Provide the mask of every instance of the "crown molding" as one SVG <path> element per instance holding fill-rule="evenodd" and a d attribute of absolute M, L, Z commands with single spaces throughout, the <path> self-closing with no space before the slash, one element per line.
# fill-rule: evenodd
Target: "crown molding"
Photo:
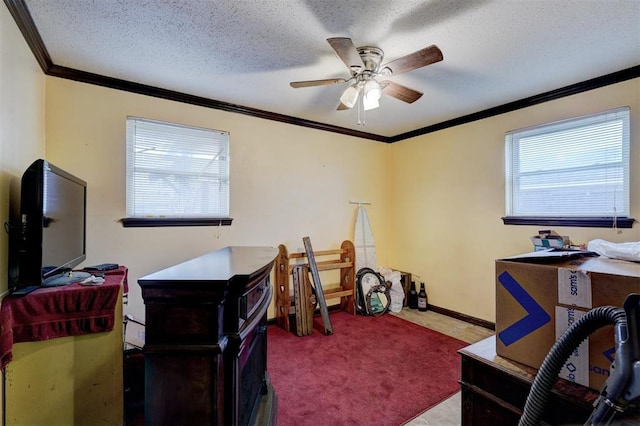
<path fill-rule="evenodd" d="M 640 65 L 629 68 L 585 81 L 569 85 L 562 88 L 553 90 L 498 106 L 418 129 L 391 137 L 389 141 L 391 143 L 460 125 L 529 107 L 535 105 L 595 89 L 609 85 L 640 77 Z"/>
<path fill-rule="evenodd" d="M 24 0 L 3 0 L 40 66 L 46 75 L 105 87 L 224 111 L 325 131 L 386 143 L 392 143 L 513 111 L 557 99 L 631 79 L 640 77 L 640 65 L 540 94 L 414 130 L 389 137 L 350 129 L 263 110 L 187 94 L 91 73 L 54 64 L 37 29 Z"/>

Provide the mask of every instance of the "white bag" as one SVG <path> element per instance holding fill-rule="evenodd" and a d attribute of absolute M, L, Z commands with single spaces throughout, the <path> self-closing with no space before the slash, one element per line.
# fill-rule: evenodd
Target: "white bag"
<path fill-rule="evenodd" d="M 616 259 L 628 260 L 629 261 L 640 262 L 640 242 L 634 242 L 616 243 L 610 242 L 600 239 L 594 239 L 596 240 L 589 241 L 587 249 L 605 257 Z"/>
<path fill-rule="evenodd" d="M 391 299 L 389 309 L 392 312 L 397 313 L 401 311 L 403 306 L 404 296 L 404 290 L 401 283 L 401 274 L 400 272 L 385 268 L 379 268 L 378 272 L 384 277 L 385 281 L 391 282 L 390 297 Z"/>

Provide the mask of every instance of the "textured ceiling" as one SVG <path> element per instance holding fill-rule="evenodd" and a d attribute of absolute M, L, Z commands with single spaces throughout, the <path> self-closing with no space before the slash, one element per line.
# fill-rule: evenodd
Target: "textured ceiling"
<path fill-rule="evenodd" d="M 225 0 L 207 1 L 185 0 L 24 0 L 53 64 L 65 67 L 283 115 L 388 137 L 422 128 L 639 65 L 640 61 L 640 0 L 452 0 L 430 1 L 402 0 Z M 349 72 L 325 39 L 331 37 L 350 37 L 356 46 L 371 45 L 385 50 L 385 63 L 435 43 L 443 51 L 444 61 L 392 77 L 393 81 L 425 93 L 415 104 L 407 104 L 385 95 L 378 109 L 365 112 L 365 126 L 357 125 L 357 110 L 335 111 L 346 84 L 293 89 L 289 81 L 349 77 Z"/>

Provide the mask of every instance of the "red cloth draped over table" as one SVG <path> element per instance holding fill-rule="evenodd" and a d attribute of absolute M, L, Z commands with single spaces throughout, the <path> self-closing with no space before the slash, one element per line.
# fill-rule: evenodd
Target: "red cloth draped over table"
<path fill-rule="evenodd" d="M 56 338 L 112 331 L 114 326 L 116 303 L 120 303 L 119 294 L 120 286 L 123 286 L 123 294 L 128 292 L 127 268 L 122 266 L 115 270 L 105 272 L 105 282 L 99 285 L 82 285 L 77 283 L 58 287 L 41 288 L 22 297 L 6 297 L 1 301 L 0 314 L 0 368 L 4 368 L 12 359 L 12 347 L 14 343 L 46 340 Z"/>

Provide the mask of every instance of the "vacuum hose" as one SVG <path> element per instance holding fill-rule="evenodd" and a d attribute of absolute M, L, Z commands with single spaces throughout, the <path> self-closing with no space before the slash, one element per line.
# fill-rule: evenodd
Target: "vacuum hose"
<path fill-rule="evenodd" d="M 558 339 L 545 358 L 536 376 L 525 405 L 523 414 L 519 422 L 519 426 L 538 426 L 548 400 L 552 388 L 555 383 L 562 368 L 573 351 L 590 335 L 599 329 L 608 325 L 613 325 L 626 329 L 626 315 L 623 309 L 611 306 L 605 306 L 592 309 L 570 326 L 564 334 Z"/>

